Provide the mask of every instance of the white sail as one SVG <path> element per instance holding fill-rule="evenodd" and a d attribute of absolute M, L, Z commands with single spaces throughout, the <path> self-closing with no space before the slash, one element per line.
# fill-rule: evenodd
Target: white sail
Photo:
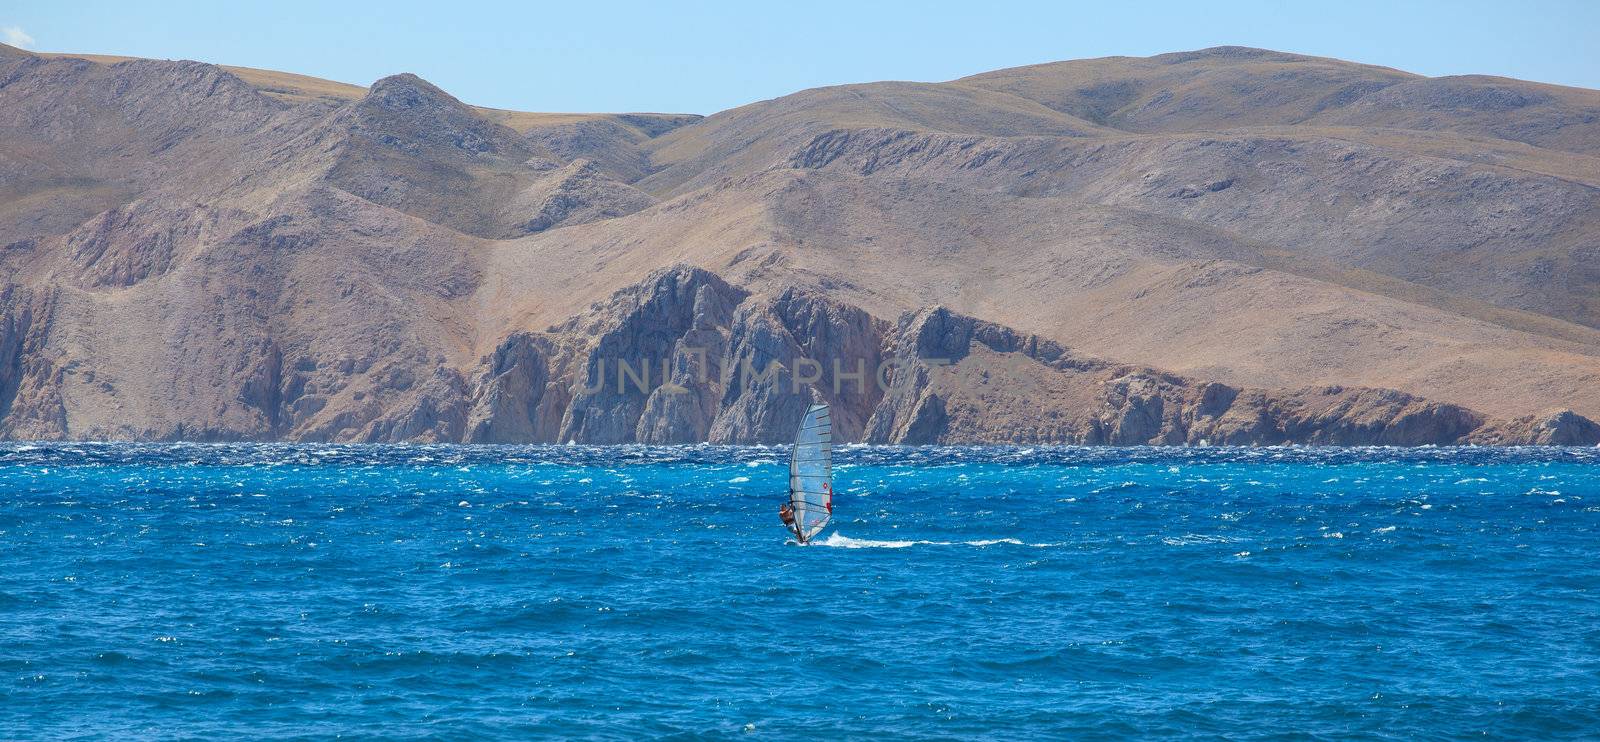
<path fill-rule="evenodd" d="M 831 423 L 828 405 L 812 405 L 806 412 L 798 429 L 790 466 L 790 500 L 794 510 L 796 537 L 804 544 L 825 528 L 831 518 L 832 504 L 831 471 Z"/>

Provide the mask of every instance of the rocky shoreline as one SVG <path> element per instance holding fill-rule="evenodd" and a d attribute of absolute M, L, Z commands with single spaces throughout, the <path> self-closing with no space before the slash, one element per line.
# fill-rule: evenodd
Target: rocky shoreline
<path fill-rule="evenodd" d="M 1275 390 L 1239 388 L 1078 355 L 1050 341 L 935 307 L 905 314 L 892 324 L 814 293 L 791 289 L 770 297 L 750 297 L 707 271 L 680 266 L 659 273 L 600 307 L 586 325 L 576 321 L 539 337 L 518 337 L 501 346 L 478 385 L 467 440 L 479 442 L 678 443 L 771 443 L 784 441 L 812 400 L 831 403 L 840 440 L 884 444 L 995 443 L 1121 445 L 1368 445 L 1535 444 L 1590 445 L 1600 442 L 1600 426 L 1566 409 L 1512 420 L 1493 420 L 1462 406 L 1433 402 L 1393 390 L 1334 387 Z M 817 382 L 796 384 L 798 369 L 781 365 L 771 378 L 737 384 L 740 374 L 700 374 L 690 347 L 722 350 L 710 363 L 715 372 L 753 360 L 817 359 Z M 624 359 L 645 359 L 672 369 L 671 383 L 574 392 Z M 887 368 L 889 377 L 883 385 L 833 378 L 840 369 Z M 828 363 L 846 357 L 862 363 Z"/>
<path fill-rule="evenodd" d="M 1565 409 L 1497 421 L 1460 405 L 1434 402 L 1395 390 L 1336 386 L 1278 389 L 1239 387 L 1118 363 L 1074 352 L 1051 341 L 937 307 L 906 313 L 892 323 L 808 289 L 755 295 L 701 268 L 675 265 L 544 332 L 514 333 L 466 374 L 440 365 L 429 370 L 416 401 L 401 411 L 359 406 L 330 417 L 320 414 L 339 401 L 316 391 L 336 388 L 340 364 L 276 352 L 239 392 L 241 400 L 262 412 L 257 430 L 209 430 L 180 425 L 164 430 L 79 434 L 70 428 L 54 386 L 62 372 L 30 359 L 49 323 L 49 302 L 15 291 L 5 294 L 7 322 L 0 326 L 0 383 L 4 428 L 8 438 L 626 444 L 766 444 L 787 442 L 805 407 L 817 400 L 833 406 L 837 441 L 879 444 L 1274 445 L 1594 445 L 1600 442 L 1600 425 Z"/>

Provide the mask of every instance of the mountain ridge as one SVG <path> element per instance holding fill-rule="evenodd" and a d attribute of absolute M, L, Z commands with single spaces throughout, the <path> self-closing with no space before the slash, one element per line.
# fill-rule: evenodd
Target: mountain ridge
<path fill-rule="evenodd" d="M 807 91 L 704 117 L 646 114 L 525 114 L 472 108 L 412 74 L 321 95 L 313 82 L 187 62 L 86 60 L 0 48 L 0 304 L 8 331 L 0 348 L 0 431 L 7 435 L 467 440 L 486 418 L 466 401 L 488 356 L 527 357 L 534 345 L 505 345 L 571 324 L 670 265 L 693 264 L 752 296 L 818 291 L 875 326 L 933 305 L 1092 355 L 1234 389 L 1378 388 L 1465 411 L 1502 432 L 1484 440 L 1533 440 L 1545 422 L 1569 432 L 1600 412 L 1600 193 L 1593 121 L 1600 93 L 1485 77 L 1432 78 L 1335 60 L 1241 48 L 1053 63 L 976 75 L 945 83 L 872 83 Z M 645 439 L 745 435 L 786 414 L 782 399 L 726 400 L 742 412 L 715 426 L 719 408 L 706 398 L 656 404 L 699 423 L 646 424 Z M 982 386 L 974 375 L 938 397 L 949 404 Z M 1059 415 L 1081 406 L 1102 401 L 1063 395 Z M 533 423 L 489 423 L 487 430 L 532 432 Z"/>

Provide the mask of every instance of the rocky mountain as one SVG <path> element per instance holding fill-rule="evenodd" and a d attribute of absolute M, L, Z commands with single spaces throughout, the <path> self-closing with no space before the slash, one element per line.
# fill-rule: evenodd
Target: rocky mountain
<path fill-rule="evenodd" d="M 843 438 L 876 442 L 1281 443 L 1600 443 L 1600 209 L 1600 92 L 1494 78 L 1430 78 L 1347 62 L 1242 48 L 1046 64 L 940 83 L 877 83 L 812 90 L 715 114 L 536 114 L 471 107 L 412 74 L 393 75 L 364 88 L 280 73 L 187 62 L 35 54 L 0 46 L 0 437 L 394 441 L 767 442 L 785 439 L 808 402 L 829 400 Z"/>

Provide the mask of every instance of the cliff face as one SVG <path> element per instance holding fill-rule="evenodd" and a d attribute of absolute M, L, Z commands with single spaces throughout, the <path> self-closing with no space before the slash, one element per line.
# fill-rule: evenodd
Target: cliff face
<path fill-rule="evenodd" d="M 895 382 L 904 392 L 889 397 L 875 410 L 867 440 L 890 443 L 1010 442 L 1133 445 L 1266 445 L 1288 443 L 1348 445 L 1415 445 L 1460 443 L 1484 424 L 1484 417 L 1463 407 L 1426 401 L 1394 390 L 1329 387 L 1289 390 L 1239 388 L 1078 356 L 1053 343 L 936 308 L 905 316 L 887 343 L 887 353 L 906 361 Z"/>
<path fill-rule="evenodd" d="M 790 289 L 773 296 L 752 296 L 702 269 L 679 267 L 658 273 L 584 316 L 540 334 L 512 336 L 486 360 L 476 397 L 471 441 L 574 441 L 582 443 L 780 443 L 788 441 L 806 406 L 819 400 L 833 405 L 838 440 L 894 444 L 991 442 L 1129 445 L 1269 445 L 1285 443 L 1406 446 L 1473 442 L 1587 444 L 1600 443 L 1600 428 L 1570 410 L 1536 419 L 1490 421 L 1475 411 L 1386 389 L 1323 387 L 1283 390 L 1241 388 L 1115 363 L 1071 352 L 1056 343 L 935 307 L 906 314 L 895 325 L 811 292 Z"/>
<path fill-rule="evenodd" d="M 770 298 L 755 298 L 703 269 L 679 267 L 665 270 L 546 333 L 513 336 L 488 358 L 475 395 L 471 441 L 485 442 L 526 441 L 602 443 L 767 443 L 788 440 L 806 407 L 817 399 L 836 404 L 839 435 L 855 441 L 881 394 L 870 377 L 878 365 L 883 323 L 858 310 L 792 290 Z M 836 373 L 854 376 L 835 386 Z"/>
<path fill-rule="evenodd" d="M 38 295 L 15 286 L 0 288 L 0 436 L 25 439 L 34 438 L 50 439 L 64 437 L 67 429 L 65 412 L 58 391 L 61 373 L 47 351 L 47 341 L 55 308 L 55 297 L 48 295 Z"/>

